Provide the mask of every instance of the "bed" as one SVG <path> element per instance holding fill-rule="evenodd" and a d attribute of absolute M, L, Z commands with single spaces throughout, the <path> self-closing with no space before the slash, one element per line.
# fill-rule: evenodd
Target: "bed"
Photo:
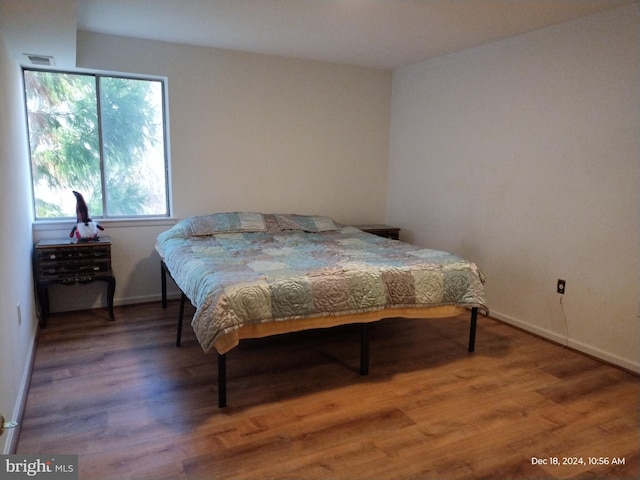
<path fill-rule="evenodd" d="M 157 237 L 156 249 L 161 258 L 162 302 L 166 308 L 166 275 L 170 276 L 181 291 L 181 298 L 176 345 L 180 345 L 185 302 L 189 300 L 196 308 L 191 324 L 204 353 L 218 353 L 218 405 L 226 406 L 226 354 L 243 339 L 349 324 L 361 324 L 360 374 L 367 375 L 369 367 L 367 324 L 387 318 L 442 318 L 456 316 L 471 310 L 468 351 L 474 352 L 478 309 L 488 312 L 484 297 L 484 275 L 475 264 L 450 253 L 425 248 L 363 232 L 354 227 L 339 224 L 329 217 L 291 214 L 267 214 L 255 212 L 225 212 L 187 217 Z"/>

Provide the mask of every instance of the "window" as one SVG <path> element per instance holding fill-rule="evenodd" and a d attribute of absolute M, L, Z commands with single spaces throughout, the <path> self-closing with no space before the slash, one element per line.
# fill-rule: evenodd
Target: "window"
<path fill-rule="evenodd" d="M 164 82 L 158 79 L 117 77 L 98 74 L 71 73 L 24 69 L 24 80 L 32 174 L 35 220 L 75 218 L 76 199 L 72 192 L 77 191 L 83 195 L 93 218 L 124 218 L 165 217 L 169 215 L 164 96 Z"/>

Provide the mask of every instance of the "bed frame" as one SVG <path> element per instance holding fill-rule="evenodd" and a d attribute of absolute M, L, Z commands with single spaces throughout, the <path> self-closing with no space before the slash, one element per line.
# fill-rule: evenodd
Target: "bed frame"
<path fill-rule="evenodd" d="M 278 334 L 289 333 L 316 328 L 328 328 L 340 325 L 355 324 L 360 324 L 360 375 L 366 376 L 369 372 L 369 324 L 387 318 L 443 318 L 457 316 L 466 312 L 468 308 L 456 306 L 441 306 L 437 307 L 394 309 L 386 309 L 377 311 L 309 319 L 302 319 L 273 322 L 263 324 L 247 325 L 230 334 L 236 343 L 239 339 L 260 338 Z M 218 406 L 222 408 L 227 406 L 226 369 L 226 353 L 218 353 Z M 472 353 L 475 349 L 475 343 L 478 307 L 471 307 L 471 313 L 468 344 L 468 352 Z M 177 330 L 176 347 L 180 347 L 181 341 L 185 302 L 189 298 L 181 291 Z M 161 260 L 162 308 L 167 308 L 166 277 L 171 275 L 164 261 Z"/>

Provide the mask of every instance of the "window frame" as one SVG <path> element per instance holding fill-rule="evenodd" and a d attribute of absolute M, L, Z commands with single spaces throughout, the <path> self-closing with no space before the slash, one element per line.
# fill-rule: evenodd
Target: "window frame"
<path fill-rule="evenodd" d="M 163 76 L 105 71 L 89 69 L 71 69 L 40 68 L 28 66 L 22 66 L 23 103 L 25 111 L 25 124 L 27 140 L 31 201 L 33 225 L 35 230 L 51 230 L 59 228 L 60 224 L 76 220 L 75 216 L 43 218 L 37 217 L 33 170 L 33 162 L 30 135 L 29 114 L 27 102 L 27 93 L 25 77 L 25 71 L 45 72 L 55 74 L 84 75 L 93 77 L 96 95 L 95 104 L 97 109 L 99 165 L 100 170 L 103 211 L 101 215 L 92 215 L 92 217 L 104 224 L 117 227 L 134 225 L 142 223 L 152 225 L 168 225 L 174 223 L 171 181 L 171 166 L 169 124 L 168 78 Z M 164 153 L 163 152 L 165 189 L 165 206 L 166 214 L 136 215 L 107 215 L 103 136 L 102 127 L 102 114 L 100 110 L 100 78 L 114 78 L 158 82 L 161 87 L 161 98 Z"/>

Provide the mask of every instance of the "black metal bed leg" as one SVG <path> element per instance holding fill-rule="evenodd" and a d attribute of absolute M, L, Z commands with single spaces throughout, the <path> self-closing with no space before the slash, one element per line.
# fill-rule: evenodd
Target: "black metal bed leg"
<path fill-rule="evenodd" d="M 167 269 L 166 265 L 162 259 L 161 261 L 161 282 L 162 304 L 162 308 L 167 308 L 167 283 L 166 281 Z"/>
<path fill-rule="evenodd" d="M 218 354 L 218 404 L 219 408 L 226 407 L 226 354 Z"/>
<path fill-rule="evenodd" d="M 181 296 L 179 312 L 178 321 L 178 325 L 176 342 L 176 346 L 179 347 L 181 344 L 182 327 L 183 325 L 184 310 L 186 295 L 182 292 Z"/>
<path fill-rule="evenodd" d="M 115 319 L 113 308 L 113 301 L 115 290 L 116 284 L 116 280 L 114 276 L 106 277 L 105 281 L 106 281 L 108 286 L 107 289 L 108 293 L 107 294 L 107 304 L 110 320 L 114 321 Z"/>
<path fill-rule="evenodd" d="M 475 340 L 476 334 L 478 307 L 473 307 L 471 310 L 471 315 L 470 326 L 469 339 L 468 352 L 472 353 L 475 349 Z"/>
<path fill-rule="evenodd" d="M 369 374 L 369 327 L 368 323 L 361 323 L 361 341 L 360 364 L 360 375 L 365 376 Z"/>

